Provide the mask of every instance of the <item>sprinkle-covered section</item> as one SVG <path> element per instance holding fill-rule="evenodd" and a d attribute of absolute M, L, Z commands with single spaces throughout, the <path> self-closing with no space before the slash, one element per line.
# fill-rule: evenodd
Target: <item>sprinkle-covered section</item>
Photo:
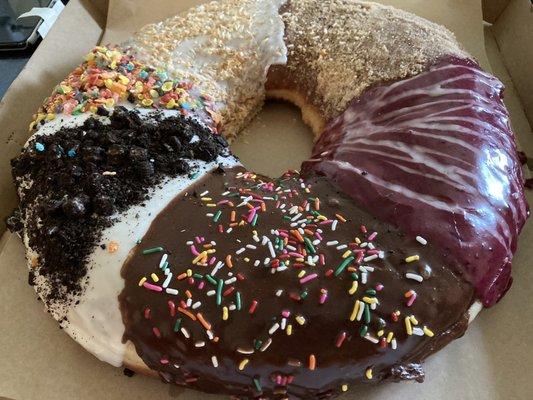
<path fill-rule="evenodd" d="M 248 398 L 260 396 L 267 398 L 307 398 L 339 394 L 357 382 L 375 382 L 384 379 L 424 379 L 418 362 L 465 331 L 467 322 L 462 318 L 473 298 L 472 289 L 441 264 L 429 242 L 422 236 L 408 237 L 357 208 L 349 198 L 339 192 L 323 178 L 301 179 L 297 173 L 288 173 L 274 181 L 238 168 L 212 173 L 175 200 L 157 217 L 123 269 L 125 288 L 120 296 L 126 339 L 131 340 L 145 363 L 167 381 L 210 392 L 226 393 Z"/>
<path fill-rule="evenodd" d="M 183 80 L 176 76 L 170 76 L 166 71 L 154 68 L 140 62 L 126 50 L 116 47 L 96 46 L 85 58 L 84 62 L 71 73 L 57 86 L 34 117 L 29 129 L 37 128 L 44 121 L 56 119 L 57 114 L 76 115 L 88 112 L 95 113 L 105 113 L 117 105 L 129 103 L 139 107 L 172 110 L 178 110 L 184 116 L 195 116 L 215 130 L 221 118 L 214 110 L 214 103 L 209 95 L 187 80 Z"/>

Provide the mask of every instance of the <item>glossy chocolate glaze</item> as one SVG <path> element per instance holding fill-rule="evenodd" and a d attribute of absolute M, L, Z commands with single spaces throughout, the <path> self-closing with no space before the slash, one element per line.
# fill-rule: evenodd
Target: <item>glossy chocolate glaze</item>
<path fill-rule="evenodd" d="M 511 261 L 516 248 L 518 235 L 529 214 L 523 190 L 523 177 L 508 113 L 502 101 L 503 85 L 498 79 L 484 72 L 471 60 L 446 57 L 429 67 L 428 71 L 411 78 L 369 90 L 351 104 L 345 112 L 327 126 L 314 148 L 312 157 L 302 165 L 302 173 L 324 175 L 370 213 L 412 235 L 419 234 L 438 244 L 436 248 L 441 260 L 474 285 L 477 297 L 487 306 L 491 306 L 501 298 L 511 284 Z"/>
<path fill-rule="evenodd" d="M 323 178 L 311 176 L 305 182 L 311 189 L 306 193 L 297 174 L 286 175 L 273 183 L 267 177 L 243 175 L 244 169 L 237 168 L 209 174 L 172 202 L 153 222 L 150 229 L 123 268 L 125 287 L 119 298 L 126 330 L 123 339 L 132 341 L 143 361 L 166 381 L 209 392 L 230 394 L 243 398 L 325 398 L 339 394 L 345 385 L 379 382 L 384 379 L 423 379 L 419 362 L 465 332 L 468 306 L 473 302 L 473 289 L 447 267 L 433 242 L 425 245 L 362 210 L 349 198 Z M 264 265 L 263 260 L 271 255 L 268 246 L 261 243 L 264 234 L 274 240 L 271 229 L 297 229 L 289 225 L 315 210 L 314 197 L 320 198 L 319 214 L 338 221 L 334 232 L 332 224 L 309 224 L 306 229 L 322 229 L 322 243 L 313 245 L 317 254 L 325 254 L 325 265 L 310 266 L 293 259 L 286 270 L 273 273 L 273 264 Z M 226 264 L 214 274 L 214 279 L 232 279 L 228 274 L 239 275 L 239 280 L 225 284 L 221 293 L 234 286 L 235 290 L 217 302 L 216 296 L 206 295 L 217 287 L 206 277 L 217 263 L 210 266 L 192 265 L 194 257 L 187 241 L 192 241 L 201 253 L 203 244 L 215 241 L 216 257 L 223 260 L 232 253 L 232 269 Z M 356 236 L 365 242 L 375 231 L 379 234 L 370 242 L 383 252 L 384 258 L 350 263 L 347 269 L 337 271 L 345 250 L 325 244 L 335 239 L 357 250 Z M 349 320 L 356 300 L 377 289 L 378 304 L 375 310 L 370 310 L 370 322 Z M 264 196 L 265 211 L 257 210 L 258 220 L 255 228 L 248 222 L 250 209 L 244 204 L 236 208 L 226 204 L 208 207 L 225 199 L 237 206 L 251 193 L 258 199 Z M 162 287 L 166 277 L 159 265 L 163 254 L 168 254 L 168 268 L 173 274 L 168 286 L 179 291 L 177 295 L 151 290 L 138 284 L 144 276 L 152 287 Z M 415 315 L 419 327 L 427 326 L 434 333 L 434 337 L 407 335 L 404 317 Z M 310 204 L 310 211 L 283 219 L 292 205 L 305 205 L 306 198 Z M 286 325 L 293 325 L 290 337 L 286 328 L 269 333 L 274 323 L 282 324 L 283 310 L 290 312 Z M 382 343 L 373 343 L 359 334 L 364 324 L 373 338 L 383 329 Z M 247 221 L 228 233 L 232 209 L 236 210 L 236 221 Z M 368 272 L 366 285 L 357 265 L 374 266 L 374 272 Z M 404 293 L 414 289 L 418 296 L 410 308 Z M 198 318 L 197 312 L 211 325 L 212 341 Z M 169 301 L 193 314 L 194 321 L 180 311 L 173 312 Z M 428 278 L 418 282 L 404 277 L 410 271 Z M 392 331 L 397 342 L 396 351 L 384 339 Z M 304 269 L 303 280 L 316 272 L 317 278 L 302 283 L 297 275 Z M 165 251 L 144 255 L 143 250 L 161 246 Z M 236 291 L 241 295 L 242 308 L 231 311 L 231 306 L 237 304 Z M 405 258 L 412 255 L 419 255 L 420 261 L 406 263 Z M 290 233 L 290 244 L 298 247 L 299 239 Z M 359 289 L 353 294 L 348 293 L 356 278 Z M 321 289 L 327 290 L 327 299 L 320 305 Z M 223 320 L 223 306 L 229 307 L 229 319 Z M 255 299 L 258 303 L 253 315 L 248 310 Z M 188 268 L 195 274 L 190 279 L 182 275 Z M 253 350 L 256 339 L 263 341 L 251 354 L 241 354 Z M 296 320 L 296 316 L 306 317 L 303 327 Z M 259 350 L 270 338 L 272 342 L 265 351 Z M 310 365 L 310 355 L 315 356 L 316 368 Z M 217 222 L 213 220 L 218 209 L 222 211 Z M 237 254 L 246 245 L 257 246 Z M 396 311 L 401 313 L 396 323 L 392 314 Z M 206 238 L 201 244 L 195 241 L 196 236 Z M 337 348 L 343 331 L 347 336 Z M 213 366 L 212 356 L 216 356 L 218 367 Z M 255 229 L 260 242 L 253 241 Z M 157 283 L 151 276 L 152 272 L 158 275 Z M 367 228 L 367 234 L 362 233 L 361 224 Z M 187 307 L 188 291 L 192 298 Z M 284 257 L 278 248 L 275 255 Z M 174 331 L 179 318 L 182 324 Z M 187 339 L 180 328 L 186 328 Z M 367 376 L 370 367 L 373 379 Z M 255 259 L 262 262 L 254 267 Z"/>

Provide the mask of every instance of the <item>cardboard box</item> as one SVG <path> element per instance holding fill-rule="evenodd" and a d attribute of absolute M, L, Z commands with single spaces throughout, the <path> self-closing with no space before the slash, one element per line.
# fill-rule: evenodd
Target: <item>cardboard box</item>
<path fill-rule="evenodd" d="M 192 399 L 218 398 L 162 384 L 155 379 L 139 376 L 125 378 L 122 371 L 100 362 L 57 329 L 57 325 L 43 310 L 27 280 L 22 245 L 16 236 L 5 232 L 0 242 L 0 395 L 15 399 L 123 399 L 169 398 Z M 427 380 L 424 384 L 388 384 L 377 387 L 358 389 L 343 398 L 388 399 L 529 399 L 533 390 L 530 367 L 533 357 L 530 333 L 533 329 L 533 303 L 530 299 L 530 289 L 533 285 L 533 250 L 526 245 L 533 242 L 533 224 L 530 220 L 522 234 L 514 265 L 515 282 L 512 289 L 499 305 L 479 316 L 463 338 L 454 342 L 426 363 Z M 16 205 L 16 197 L 11 181 L 9 160 L 17 155 L 28 136 L 27 127 L 32 115 L 51 90 L 82 58 L 95 44 L 119 41 L 146 22 L 156 21 L 202 1 L 186 0 L 155 0 L 151 1 L 117 0 L 107 0 L 72 0 L 0 104 L 0 235 L 5 231 L 4 219 Z M 530 125 L 533 121 L 533 18 L 529 0 L 485 0 L 483 11 L 480 0 L 384 0 L 380 2 L 403 8 L 448 26 L 486 69 L 490 69 L 507 85 L 506 100 L 521 149 L 533 156 L 533 136 Z M 296 168 L 309 154 L 312 144 L 311 135 L 300 119 L 298 109 L 277 103 L 267 105 L 248 130 L 232 147 L 248 167 L 273 176 L 288 168 Z M 482 11 L 491 24 L 482 24 Z M 529 202 L 533 205 L 533 195 L 529 191 Z"/>

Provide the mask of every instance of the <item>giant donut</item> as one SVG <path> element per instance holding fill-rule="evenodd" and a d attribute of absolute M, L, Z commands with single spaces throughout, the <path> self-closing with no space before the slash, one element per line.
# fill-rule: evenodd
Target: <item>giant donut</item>
<path fill-rule="evenodd" d="M 324 398 L 334 396 L 356 384 L 408 379 L 423 380 L 422 360 L 462 334 L 480 309 L 494 305 L 511 285 L 511 262 L 520 231 L 529 213 L 523 191 L 523 178 L 500 81 L 483 70 L 445 28 L 391 7 L 353 0 L 223 0 L 198 7 L 159 23 L 146 26 L 123 45 L 93 48 L 82 64 L 54 89 L 31 123 L 32 137 L 11 165 L 21 204 L 8 223 L 25 241 L 31 283 L 52 315 L 72 338 L 102 360 L 194 389 L 246 398 Z M 265 98 L 285 99 L 297 105 L 317 137 L 312 156 L 297 170 L 272 179 L 246 170 L 227 146 L 260 110 Z"/>

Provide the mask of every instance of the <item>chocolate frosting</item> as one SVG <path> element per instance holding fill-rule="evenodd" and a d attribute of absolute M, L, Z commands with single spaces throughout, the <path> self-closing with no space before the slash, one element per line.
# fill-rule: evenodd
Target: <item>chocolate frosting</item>
<path fill-rule="evenodd" d="M 523 177 L 508 113 L 502 101 L 503 85 L 498 79 L 484 72 L 472 60 L 446 57 L 430 67 L 428 71 L 411 78 L 373 88 L 352 103 L 345 112 L 327 126 L 314 148 L 312 158 L 302 165 L 302 174 L 317 173 L 325 176 L 367 210 L 411 235 L 420 234 L 439 245 L 435 247 L 441 259 L 475 286 L 477 296 L 485 306 L 491 306 L 499 300 L 511 284 L 511 260 L 516 249 L 518 235 L 529 213 L 523 190 Z"/>
<path fill-rule="evenodd" d="M 405 233 L 377 219 L 357 206 L 354 201 L 322 177 L 310 176 L 304 181 L 295 173 L 289 173 L 275 181 L 234 168 L 210 173 L 177 198 L 158 216 L 123 268 L 125 287 L 119 298 L 125 326 L 124 340 L 130 340 L 145 363 L 166 381 L 209 392 L 231 394 L 243 398 L 324 398 L 338 394 L 354 383 L 380 381 L 384 379 L 424 379 L 419 363 L 426 357 L 463 333 L 467 325 L 467 310 L 474 300 L 472 287 L 448 268 L 435 244 Z M 363 306 L 363 312 L 352 315 L 357 298 Z M 201 252 L 215 250 L 206 256 L 205 262 L 201 261 Z M 406 278 L 408 272 L 423 282 Z"/>

